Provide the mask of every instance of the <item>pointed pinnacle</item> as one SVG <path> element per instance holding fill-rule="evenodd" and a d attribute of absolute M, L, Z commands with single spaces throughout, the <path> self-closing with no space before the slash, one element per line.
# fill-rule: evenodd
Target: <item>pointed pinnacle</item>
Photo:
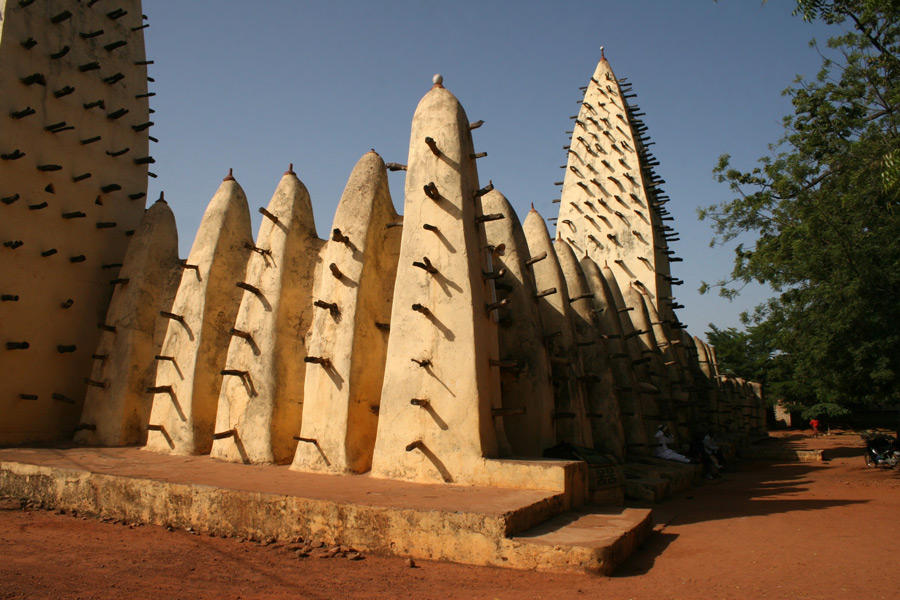
<path fill-rule="evenodd" d="M 222 180 L 224 181 L 234 181 L 235 179 L 233 175 L 233 169 L 230 168 L 229 171 L 228 175 Z"/>

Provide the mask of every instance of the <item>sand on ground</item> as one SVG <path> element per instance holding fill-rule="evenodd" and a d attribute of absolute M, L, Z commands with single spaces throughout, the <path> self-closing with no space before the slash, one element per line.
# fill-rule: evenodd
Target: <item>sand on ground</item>
<path fill-rule="evenodd" d="M 0 598 L 203 600 L 304 598 L 377 599 L 397 598 L 552 599 L 602 598 L 606 600 L 729 599 L 753 598 L 856 599 L 896 598 L 900 587 L 895 544 L 900 535 L 900 470 L 865 467 L 862 441 L 856 433 L 849 431 L 813 439 L 805 432 L 783 432 L 767 443 L 823 450 L 823 463 L 778 463 L 742 460 L 723 476 L 654 507 L 656 529 L 648 541 L 610 577 L 509 570 L 420 561 L 411 566 L 405 559 L 309 548 L 311 540 L 295 543 L 224 539 L 197 532 L 128 523 L 115 523 L 31 507 L 9 498 L 0 500 Z"/>

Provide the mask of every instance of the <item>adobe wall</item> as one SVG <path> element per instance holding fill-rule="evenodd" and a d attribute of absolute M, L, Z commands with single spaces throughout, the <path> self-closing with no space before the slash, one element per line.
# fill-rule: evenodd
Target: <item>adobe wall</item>
<path fill-rule="evenodd" d="M 106 308 L 129 240 L 143 213 L 147 186 L 149 113 L 141 2 L 137 0 L 98 4 L 44 0 L 42 2 L 0 2 L 0 215 L 0 295 L 0 360 L 4 367 L 4 384 L 0 396 L 0 445 L 71 437 L 78 422 Z"/>
<path fill-rule="evenodd" d="M 111 33 L 140 35 L 140 25 L 119 31 L 133 10 L 46 14 L 54 2 L 28 13 L 26 0 L 5 19 L 0 51 L 16 67 L 0 69 L 11 117 L 0 114 L 0 186 L 16 186 L 2 197 L 5 272 L 1 324 L 13 372 L 0 411 L 0 444 L 72 436 L 80 443 L 127 444 L 145 441 L 147 450 L 248 463 L 287 463 L 294 469 L 416 481 L 566 491 L 566 502 L 577 504 L 598 490 L 623 483 L 594 480 L 559 461 L 533 460 L 560 442 L 590 447 L 622 463 L 654 452 L 657 426 L 667 423 L 683 441 L 700 428 L 741 435 L 761 429 L 762 390 L 717 373 L 714 349 L 687 336 L 672 311 L 668 217 L 638 117 L 604 58 L 598 66 L 576 119 L 554 242 L 543 218 L 532 208 L 522 224 L 502 194 L 479 183 L 472 129 L 463 108 L 438 77 L 412 117 L 408 165 L 386 165 L 374 151 L 364 154 L 350 176 L 327 241 L 317 236 L 308 192 L 291 168 L 281 180 L 254 241 L 247 198 L 230 172 L 210 201 L 187 261 L 178 261 L 174 222 L 165 203 L 157 203 L 146 216 L 122 267 L 124 249 L 142 213 L 147 172 L 147 123 L 146 88 L 143 56 L 128 56 L 131 43 L 88 44 Z M 64 42 L 63 26 L 79 40 L 39 71 L 29 52 Z M 386 168 L 407 170 L 403 217 L 396 214 L 387 183 Z M 91 80 L 106 64 L 120 71 Z M 79 423 L 85 385 L 92 389 Z M 32 25 L 40 38 L 21 39 Z M 75 82 L 55 89 L 50 80 Z M 102 93 L 104 102 L 83 102 Z"/>
<path fill-rule="evenodd" d="M 558 441 L 583 446 L 590 446 L 593 439 L 583 384 L 584 369 L 576 350 L 576 333 L 566 281 L 545 222 L 539 213 L 532 208 L 524 220 L 523 227 L 530 254 L 533 258 L 544 257 L 532 266 L 535 282 L 540 321 L 549 352 L 554 396 L 554 408 L 553 419 Z"/>

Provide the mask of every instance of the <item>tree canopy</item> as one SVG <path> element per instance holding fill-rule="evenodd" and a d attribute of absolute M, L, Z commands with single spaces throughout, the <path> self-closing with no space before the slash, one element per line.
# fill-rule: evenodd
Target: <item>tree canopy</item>
<path fill-rule="evenodd" d="M 784 135 L 749 172 L 731 167 L 729 155 L 722 156 L 713 174 L 735 194 L 731 200 L 700 210 L 701 219 L 711 219 L 715 233 L 712 244 L 737 243 L 731 277 L 715 285 L 726 298 L 738 293 L 740 286 L 753 281 L 769 285 L 777 294 L 746 317 L 748 339 L 764 337 L 769 360 L 763 370 L 771 394 L 779 394 L 785 400 L 809 406 L 817 404 L 840 406 L 897 400 L 900 395 L 900 115 L 900 0 L 798 0 L 795 13 L 805 19 L 818 19 L 841 27 L 841 33 L 828 41 L 820 70 L 813 80 L 799 77 L 784 93 L 790 96 L 795 112 L 783 119 Z"/>

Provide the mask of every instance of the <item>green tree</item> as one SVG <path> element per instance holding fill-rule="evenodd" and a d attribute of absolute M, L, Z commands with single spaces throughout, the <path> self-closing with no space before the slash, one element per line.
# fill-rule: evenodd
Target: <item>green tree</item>
<path fill-rule="evenodd" d="M 723 375 L 728 375 L 767 384 L 773 356 L 770 340 L 763 332 L 766 324 L 748 327 L 744 330 L 739 330 L 733 326 L 722 330 L 712 323 L 708 323 L 709 329 L 705 334 L 707 340 L 715 349 L 719 372 Z"/>
<path fill-rule="evenodd" d="M 803 405 L 848 406 L 858 403 L 896 401 L 900 392 L 900 191 L 900 134 L 900 0 L 798 0 L 796 14 L 842 27 L 842 33 L 829 40 L 821 69 L 813 80 L 798 79 L 785 93 L 791 97 L 795 113 L 784 118 L 784 136 L 750 172 L 731 168 L 728 155 L 723 155 L 713 173 L 737 195 L 732 200 L 700 210 L 700 218 L 712 220 L 715 233 L 713 245 L 734 242 L 745 235 L 754 241 L 737 244 L 731 278 L 716 284 L 726 298 L 735 295 L 740 285 L 754 281 L 768 285 L 778 294 L 747 317 L 748 323 L 766 332 L 772 353 L 769 394 L 780 392 L 785 400 Z"/>

